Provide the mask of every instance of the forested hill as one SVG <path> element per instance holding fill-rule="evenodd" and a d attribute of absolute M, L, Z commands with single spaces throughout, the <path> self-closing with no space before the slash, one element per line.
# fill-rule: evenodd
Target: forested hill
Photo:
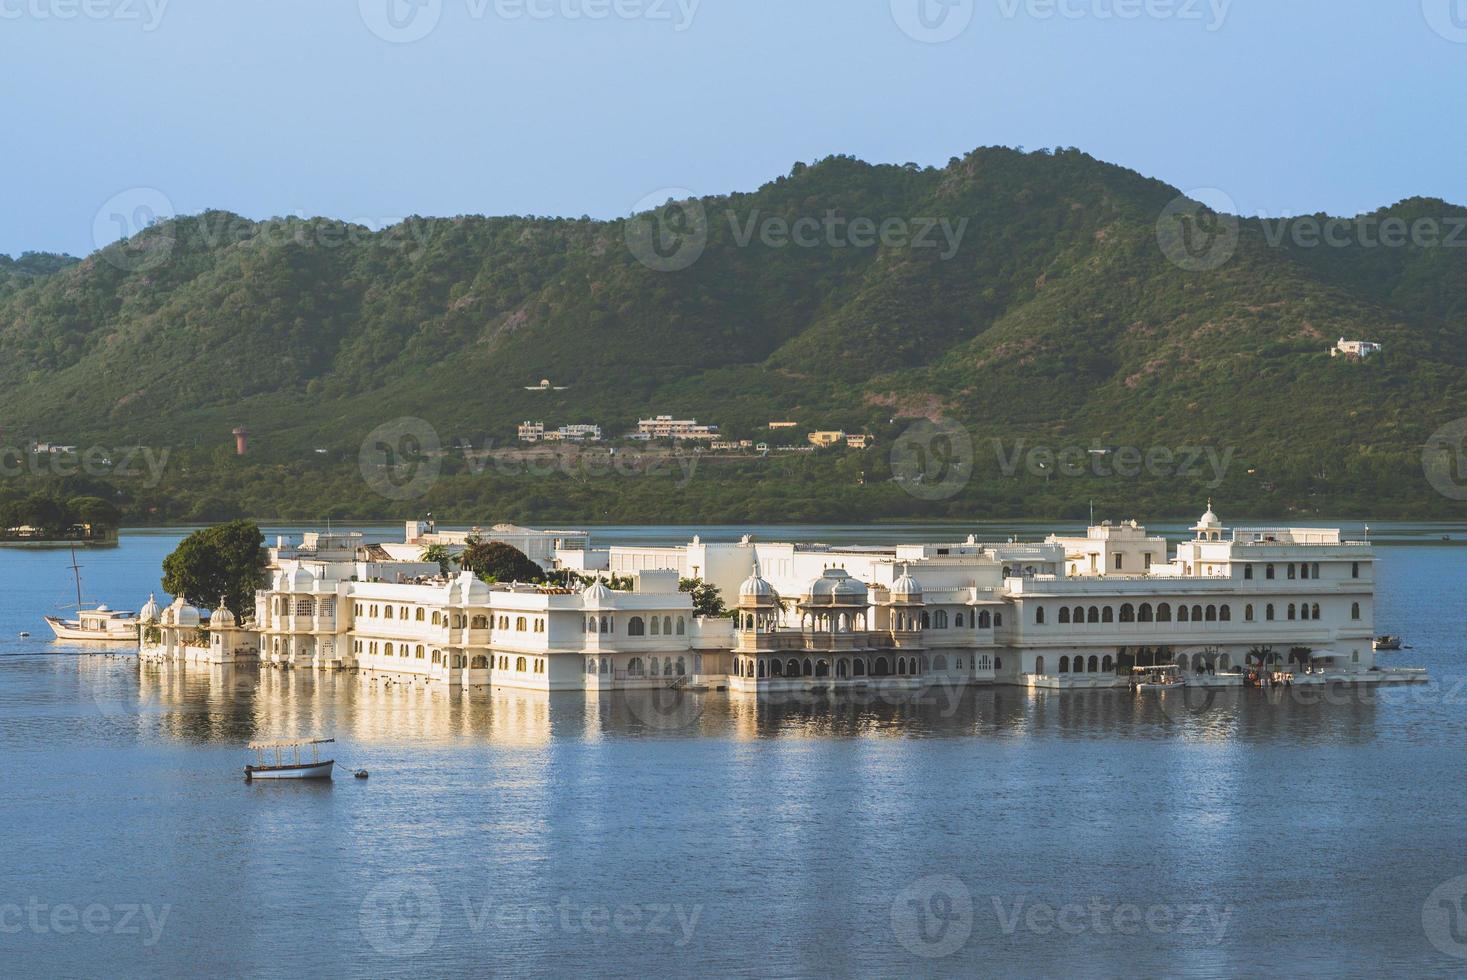
<path fill-rule="evenodd" d="M 660 237 L 646 216 L 629 222 L 525 217 L 412 218 L 377 232 L 321 219 L 254 222 L 221 211 L 171 220 L 69 266 L 63 259 L 22 275 L 0 262 L 0 416 L 8 437 L 110 445 L 227 446 L 231 427 L 248 425 L 258 459 L 286 463 L 318 448 L 350 456 L 370 429 L 399 415 L 422 416 L 455 441 L 506 443 L 520 419 L 598 423 L 614 434 L 654 412 L 694 417 L 756 439 L 769 419 L 888 435 L 907 418 L 952 418 L 980 438 L 1107 446 L 1227 446 L 1278 482 L 1352 479 L 1363 494 L 1414 457 L 1410 493 L 1430 493 L 1420 474 L 1421 445 L 1443 424 L 1467 413 L 1467 210 L 1422 198 L 1332 225 L 1325 215 L 1285 222 L 1242 220 L 1231 244 L 1227 218 L 1205 213 L 1170 222 L 1179 190 L 1073 149 L 1030 153 L 985 147 L 940 168 L 868 164 L 843 156 L 801 166 L 753 192 L 709 198 L 665 214 Z M 1328 356 L 1340 336 L 1384 343 L 1384 352 L 1361 363 Z M 1413 231 L 1400 243 L 1380 237 L 1397 222 Z M 543 377 L 565 391 L 528 392 Z"/>

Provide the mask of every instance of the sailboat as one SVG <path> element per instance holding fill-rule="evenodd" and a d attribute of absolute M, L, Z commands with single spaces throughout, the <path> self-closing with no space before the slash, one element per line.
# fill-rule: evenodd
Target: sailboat
<path fill-rule="evenodd" d="M 136 643 L 139 636 L 138 620 L 134 612 L 110 609 L 106 604 L 84 609 L 81 585 L 80 566 L 77 562 L 74 544 L 71 549 L 72 561 L 71 568 L 75 578 L 77 619 L 64 619 L 54 616 L 44 617 L 57 639 L 122 643 Z"/>

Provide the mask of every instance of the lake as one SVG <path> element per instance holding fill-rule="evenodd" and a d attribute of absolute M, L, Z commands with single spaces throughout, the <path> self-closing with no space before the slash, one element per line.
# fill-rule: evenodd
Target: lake
<path fill-rule="evenodd" d="M 52 643 L 41 617 L 74 594 L 67 550 L 0 550 L 0 959 L 7 975 L 659 975 L 975 975 L 1459 975 L 1467 965 L 1467 765 L 1467 602 L 1467 526 L 1377 524 L 1377 630 L 1407 637 L 1397 662 L 1430 668 L 1431 686 L 1367 691 L 1233 692 L 1181 709 L 1121 692 L 1031 693 L 1015 687 L 758 703 L 722 694 L 583 696 L 500 692 L 465 697 L 383 688 L 353 674 L 140 666 L 130 654 L 94 655 Z M 159 584 L 161 562 L 183 531 L 125 531 L 119 548 L 79 553 L 87 598 L 136 609 Z M 318 786 L 243 782 L 247 740 L 334 733 L 336 759 L 372 775 Z M 846 543 L 967 536 L 968 526 L 757 528 L 761 537 Z M 596 542 L 686 542 L 692 528 L 595 528 Z M 1034 525 L 984 525 L 982 536 L 1035 535 Z M 700 528 L 705 540 L 743 532 Z"/>

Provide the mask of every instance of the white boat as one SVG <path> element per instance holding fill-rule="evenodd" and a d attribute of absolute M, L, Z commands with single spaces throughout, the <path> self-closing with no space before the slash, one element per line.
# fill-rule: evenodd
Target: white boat
<path fill-rule="evenodd" d="M 75 619 L 65 619 L 55 616 L 43 617 L 59 640 L 125 643 L 135 644 L 140 636 L 137 616 L 131 611 L 112 610 L 107 605 L 99 605 L 93 608 L 83 608 L 80 567 L 76 560 L 75 546 L 72 545 L 72 566 L 75 581 L 77 615 Z"/>
<path fill-rule="evenodd" d="M 1184 687 L 1186 683 L 1179 666 L 1173 664 L 1147 667 L 1133 667 L 1129 685 L 1133 691 L 1170 690 Z"/>
<path fill-rule="evenodd" d="M 250 742 L 248 748 L 256 752 L 259 764 L 245 766 L 245 781 L 264 779 L 332 779 L 333 759 L 320 760 L 317 746 L 335 742 L 332 738 L 319 739 Z M 302 762 L 301 756 L 301 747 L 310 747 L 310 760 Z M 287 749 L 290 753 L 290 761 L 286 761 Z"/>
<path fill-rule="evenodd" d="M 110 610 L 105 604 L 92 609 L 79 609 L 75 620 L 51 616 L 44 617 L 57 639 L 125 643 L 136 643 L 139 637 L 137 616 L 131 611 Z"/>

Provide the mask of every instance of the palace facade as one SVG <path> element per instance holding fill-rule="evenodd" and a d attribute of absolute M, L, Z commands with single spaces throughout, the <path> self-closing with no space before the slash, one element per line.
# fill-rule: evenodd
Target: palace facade
<path fill-rule="evenodd" d="M 442 574 L 439 564 L 422 560 L 425 545 L 453 541 L 410 521 L 404 543 L 367 543 L 359 533 L 307 533 L 298 545 L 281 540 L 269 552 L 269 584 L 257 594 L 253 618 L 237 625 L 225 610 L 195 611 L 181 603 L 146 609 L 141 655 L 153 659 L 223 663 L 255 659 L 281 667 L 359 670 L 400 682 L 434 682 L 456 687 L 500 686 L 550 691 L 695 686 L 757 692 L 869 686 L 914 690 L 935 684 L 1012 684 L 1045 688 L 1124 687 L 1134 664 L 1174 663 L 1198 683 L 1239 684 L 1245 664 L 1273 664 L 1321 679 L 1367 681 L 1421 679 L 1412 672 L 1380 668 L 1373 647 L 1374 555 L 1369 541 L 1346 539 L 1338 529 L 1224 527 L 1211 507 L 1175 549 L 1134 522 L 1091 526 L 1084 536 L 1051 535 L 1042 541 L 919 543 L 880 547 L 843 547 L 744 540 L 663 547 L 592 547 L 583 532 L 541 532 L 501 525 L 480 533 L 525 544 L 545 568 L 573 570 L 592 583 L 576 589 L 481 581 L 470 573 Z M 732 615 L 700 618 L 678 581 L 697 577 L 719 588 Z"/>

